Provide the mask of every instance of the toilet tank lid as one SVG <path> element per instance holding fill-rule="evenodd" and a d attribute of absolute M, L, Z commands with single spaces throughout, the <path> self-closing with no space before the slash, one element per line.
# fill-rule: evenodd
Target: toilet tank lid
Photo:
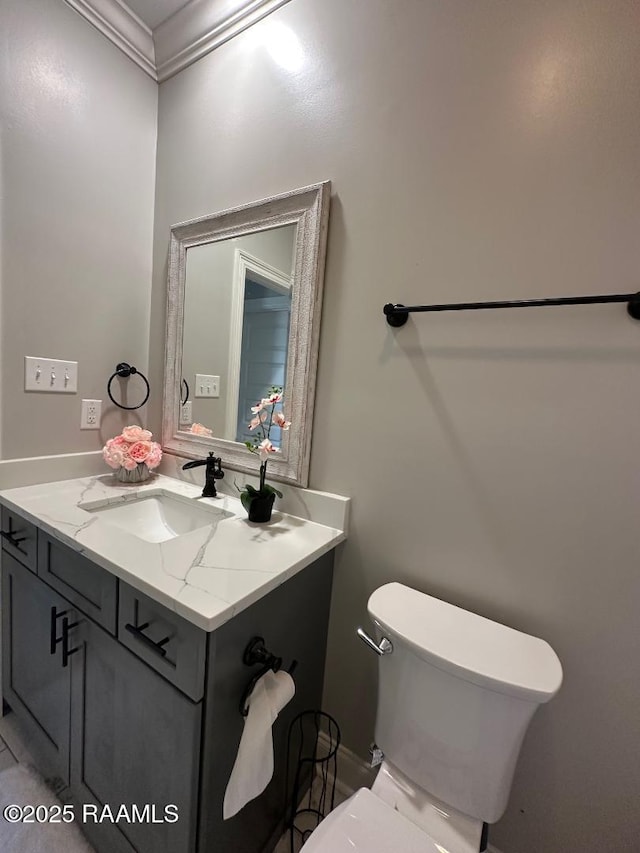
<path fill-rule="evenodd" d="M 393 581 L 379 588 L 369 597 L 368 610 L 372 619 L 392 642 L 400 641 L 408 646 L 420 657 L 435 666 L 488 689 L 536 702 L 546 702 L 555 695 L 562 683 L 562 669 L 559 659 L 549 644 L 543 640 L 518 631 Z"/>

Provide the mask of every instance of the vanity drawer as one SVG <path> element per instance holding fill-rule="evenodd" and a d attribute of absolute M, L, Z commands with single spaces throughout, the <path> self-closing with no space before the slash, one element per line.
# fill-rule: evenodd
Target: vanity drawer
<path fill-rule="evenodd" d="M 2 548 L 33 572 L 37 572 L 37 527 L 24 519 L 19 515 L 3 507 L 1 514 Z"/>
<path fill-rule="evenodd" d="M 85 557 L 69 548 L 51 537 L 41 534 L 39 538 L 38 555 L 38 575 L 50 586 L 59 592 L 77 608 L 111 633 L 116 634 L 117 578 Z"/>
<path fill-rule="evenodd" d="M 121 581 L 119 597 L 118 640 L 194 701 L 200 701 L 204 694 L 204 688 L 207 634 L 177 614 Z"/>

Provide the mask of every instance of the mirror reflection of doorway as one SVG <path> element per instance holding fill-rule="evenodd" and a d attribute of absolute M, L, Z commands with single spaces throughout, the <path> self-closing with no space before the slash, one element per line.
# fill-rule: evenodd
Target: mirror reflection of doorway
<path fill-rule="evenodd" d="M 279 287 L 275 290 L 272 284 L 265 284 L 253 281 L 248 273 L 245 279 L 243 327 L 242 334 L 240 379 L 239 385 L 236 441 L 253 440 L 254 434 L 247 428 L 251 415 L 250 409 L 263 397 L 271 386 L 285 386 L 291 303 L 291 294 Z M 281 430 L 273 425 L 270 436 L 275 447 L 281 447 Z"/>
<path fill-rule="evenodd" d="M 285 327 L 290 331 L 291 321 L 283 316 L 283 309 L 290 312 L 295 295 L 292 286 L 295 258 L 297 225 L 288 225 L 207 244 L 187 247 L 186 256 L 182 372 L 193 392 L 193 404 L 181 417 L 181 424 L 189 429 L 192 423 L 203 424 L 217 438 L 242 442 L 246 441 L 246 428 L 252 417 L 250 409 L 275 384 L 285 386 L 288 340 L 283 345 L 282 334 Z M 212 394 L 201 379 L 208 376 L 218 377 L 217 392 Z M 249 322 L 243 349 L 243 328 Z M 243 365 L 245 351 L 250 363 Z"/>

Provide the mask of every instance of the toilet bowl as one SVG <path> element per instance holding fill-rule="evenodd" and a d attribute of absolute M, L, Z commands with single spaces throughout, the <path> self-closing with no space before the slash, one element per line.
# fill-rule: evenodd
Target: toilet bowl
<path fill-rule="evenodd" d="M 303 846 L 304 853 L 355 853 L 360 851 L 374 853 L 442 853 L 442 848 L 420 828 L 382 801 L 369 789 L 361 788 L 351 797 L 335 809 L 318 827 Z"/>
<path fill-rule="evenodd" d="M 375 737 L 385 757 L 371 790 L 361 788 L 326 817 L 301 849 L 306 853 L 476 853 L 485 847 L 487 825 L 498 820 L 505 811 L 516 762 L 525 732 L 536 709 L 555 695 L 562 683 L 562 667 L 553 649 L 545 642 L 397 583 L 388 584 L 374 591 L 367 606 L 376 630 L 376 640 L 359 631 L 367 644 L 379 654 L 379 681 Z"/>
<path fill-rule="evenodd" d="M 401 783 L 401 772 L 384 761 L 372 789 L 361 788 L 329 814 L 320 824 L 302 848 L 305 853 L 396 853 L 477 853 L 480 849 L 483 832 L 483 823 L 470 818 L 414 789 L 410 784 L 406 786 Z M 397 794 L 404 797 L 404 809 L 398 809 Z"/>

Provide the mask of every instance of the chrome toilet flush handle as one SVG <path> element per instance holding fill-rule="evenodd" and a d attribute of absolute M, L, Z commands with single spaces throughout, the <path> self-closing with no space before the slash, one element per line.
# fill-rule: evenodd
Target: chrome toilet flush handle
<path fill-rule="evenodd" d="M 362 627 L 357 627 L 357 633 L 361 640 L 370 648 L 380 656 L 391 654 L 393 651 L 393 644 L 388 638 L 383 637 L 378 645 L 374 639 L 370 637 Z"/>

